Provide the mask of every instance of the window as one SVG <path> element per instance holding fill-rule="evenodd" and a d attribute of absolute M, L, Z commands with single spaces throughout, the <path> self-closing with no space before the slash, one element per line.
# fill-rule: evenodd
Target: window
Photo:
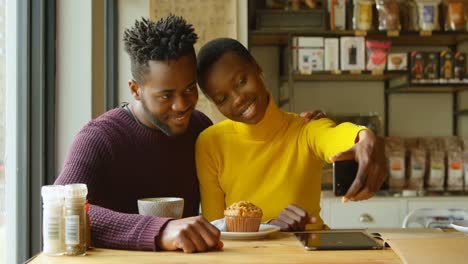
<path fill-rule="evenodd" d="M 5 40 L 6 36 L 5 32 L 6 12 L 6 7 L 5 0 L 0 0 L 0 263 L 7 263 L 5 258 L 6 238 L 6 223 L 5 190 L 5 168 L 4 164 L 5 152 L 5 118 L 6 102 L 5 98 L 6 94 L 6 82 L 5 78 L 6 74 L 5 69 L 6 62 L 5 53 Z"/>
<path fill-rule="evenodd" d="M 17 46 L 17 10 L 18 4 L 16 0 L 0 0 L 0 263 L 17 263 L 17 236 L 16 229 L 17 201 L 16 197 L 17 191 L 16 162 L 16 147 L 17 117 L 16 113 L 17 105 Z"/>

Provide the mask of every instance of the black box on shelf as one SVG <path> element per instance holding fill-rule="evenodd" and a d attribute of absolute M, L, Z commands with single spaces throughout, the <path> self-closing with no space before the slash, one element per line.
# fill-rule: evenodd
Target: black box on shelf
<path fill-rule="evenodd" d="M 458 52 L 455 53 L 454 58 L 454 77 L 457 81 L 461 81 L 464 79 L 466 72 L 466 53 L 458 51 Z"/>
<path fill-rule="evenodd" d="M 311 9 L 309 10 L 258 10 L 256 13 L 256 30 L 287 30 L 289 29 L 294 30 L 326 30 L 326 12 L 322 9 Z"/>
<path fill-rule="evenodd" d="M 439 79 L 439 56 L 438 52 L 425 52 L 424 55 L 424 73 L 423 78 L 426 82 L 433 83 L 438 83 Z"/>
<path fill-rule="evenodd" d="M 439 75 L 441 83 L 445 83 L 451 80 L 454 76 L 453 71 L 454 59 L 453 52 L 451 51 L 445 50 L 440 52 L 440 75 Z"/>
<path fill-rule="evenodd" d="M 411 82 L 420 82 L 423 80 L 424 76 L 424 64 L 425 66 L 424 59 L 424 53 L 419 51 L 414 51 L 410 53 L 410 62 L 411 78 Z"/>

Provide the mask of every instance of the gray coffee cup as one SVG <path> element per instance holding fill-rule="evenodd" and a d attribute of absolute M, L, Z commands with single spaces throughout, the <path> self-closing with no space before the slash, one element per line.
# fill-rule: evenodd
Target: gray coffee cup
<path fill-rule="evenodd" d="M 178 219 L 182 217 L 183 213 L 184 203 L 184 199 L 177 197 L 159 197 L 155 198 L 144 198 L 138 200 L 138 208 L 139 214 L 147 216 L 153 216 L 174 218 Z"/>

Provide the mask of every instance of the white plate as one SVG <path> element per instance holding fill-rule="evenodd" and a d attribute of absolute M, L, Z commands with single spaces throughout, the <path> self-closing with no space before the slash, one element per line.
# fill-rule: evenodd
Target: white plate
<path fill-rule="evenodd" d="M 277 232 L 281 229 L 280 228 L 274 225 L 265 224 L 261 224 L 258 232 L 221 232 L 221 238 L 223 239 L 240 240 L 245 240 L 260 239 L 265 237 L 270 234 Z"/>
<path fill-rule="evenodd" d="M 455 221 L 451 223 L 451 226 L 455 229 L 461 232 L 468 233 L 468 220 L 463 220 L 465 221 Z"/>

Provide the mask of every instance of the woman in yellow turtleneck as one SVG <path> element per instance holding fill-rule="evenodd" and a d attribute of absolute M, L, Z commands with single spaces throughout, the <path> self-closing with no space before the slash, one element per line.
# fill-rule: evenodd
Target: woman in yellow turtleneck
<path fill-rule="evenodd" d="M 248 200 L 261 208 L 264 213 L 262 220 L 280 226 L 282 230 L 301 230 L 305 228 L 318 229 L 324 228 L 324 224 L 320 217 L 321 170 L 324 162 L 347 159 L 355 159 L 359 164 L 357 179 L 343 199 L 360 200 L 369 198 L 379 189 L 386 176 L 383 145 L 372 132 L 362 127 L 349 123 L 344 123 L 337 126 L 330 119 L 324 118 L 307 123 L 304 119 L 295 114 L 283 112 L 276 106 L 261 77 L 261 69 L 249 52 L 237 40 L 222 38 L 207 43 L 198 54 L 197 76 L 200 87 L 228 119 L 208 128 L 200 134 L 196 144 L 196 162 L 201 194 L 202 214 L 210 221 L 223 217 L 223 210 L 231 204 L 240 200 Z"/>

